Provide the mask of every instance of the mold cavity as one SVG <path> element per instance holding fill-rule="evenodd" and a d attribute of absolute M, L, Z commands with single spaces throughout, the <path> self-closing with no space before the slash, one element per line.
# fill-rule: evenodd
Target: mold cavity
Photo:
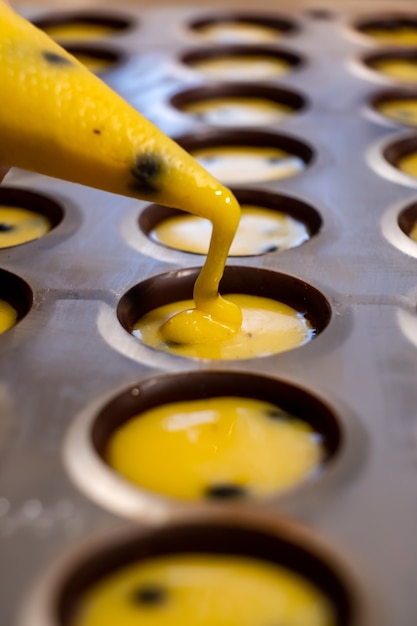
<path fill-rule="evenodd" d="M 277 380 L 241 373 L 219 372 L 194 372 L 144 381 L 134 388 L 140 392 L 133 396 L 131 388 L 110 401 L 97 415 L 90 432 L 95 450 L 116 472 L 140 489 L 179 499 L 232 499 L 246 497 L 270 497 L 319 478 L 341 445 L 341 433 L 338 420 L 330 409 L 314 396 L 299 388 Z"/>
<path fill-rule="evenodd" d="M 401 230 L 411 239 L 415 242 L 417 242 L 417 202 L 415 202 L 408 206 L 401 211 L 398 216 L 398 224 Z"/>
<path fill-rule="evenodd" d="M 294 176 L 306 168 L 313 158 L 313 151 L 309 146 L 294 138 L 284 135 L 260 131 L 244 130 L 239 131 L 207 132 L 203 134 L 187 135 L 177 138 L 178 143 L 185 149 L 216 178 L 226 185 L 274 180 Z"/>
<path fill-rule="evenodd" d="M 317 7 L 317 8 L 306 9 L 303 13 L 312 19 L 319 20 L 331 20 L 335 18 L 335 13 L 331 10 L 324 8 Z"/>
<path fill-rule="evenodd" d="M 0 334 L 6 331 L 14 326 L 28 314 L 33 302 L 33 294 L 31 289 L 27 283 L 17 276 L 7 271 L 0 269 Z"/>
<path fill-rule="evenodd" d="M 385 148 L 383 152 L 383 156 L 392 166 L 411 177 L 416 178 L 417 176 L 417 137 L 409 137 L 393 143 L 392 143 Z"/>
<path fill-rule="evenodd" d="M 298 279 L 287 275 L 255 268 L 228 267 L 226 269 L 220 285 L 221 295 L 241 308 L 243 316 L 242 327 L 235 333 L 221 333 L 217 336 L 208 331 L 206 337 L 198 343 L 174 343 L 166 340 L 165 325 L 176 313 L 194 308 L 193 287 L 199 273 L 199 268 L 176 271 L 151 278 L 130 289 L 120 300 L 117 311 L 118 318 L 123 327 L 143 343 L 159 350 L 187 357 L 230 360 L 266 356 L 293 349 L 308 342 L 321 332 L 330 321 L 331 309 L 323 295 L 313 287 Z"/>
<path fill-rule="evenodd" d="M 206 40 L 211 42 L 240 43 L 252 43 L 273 42 L 285 35 L 291 34 L 296 31 L 296 27 L 294 23 L 284 18 L 280 18 L 275 15 L 261 15 L 237 13 L 236 14 L 218 15 L 202 18 L 194 21 L 189 24 L 189 28 L 195 33 Z"/>
<path fill-rule="evenodd" d="M 248 80 L 255 81 L 282 77 L 301 65 L 301 57 L 292 53 L 274 47 L 241 45 L 223 45 L 215 47 L 190 51 L 183 54 L 180 58 L 181 62 L 210 78 L 218 80 Z"/>
<path fill-rule="evenodd" d="M 37 193 L 15 188 L 1 186 L 0 191 L 0 248 L 6 248 L 26 243 L 37 239 L 45 235 L 62 221 L 64 212 L 61 206 L 51 199 Z"/>
<path fill-rule="evenodd" d="M 88 70 L 96 74 L 102 74 L 119 68 L 125 62 L 125 56 L 122 52 L 107 48 L 100 48 L 87 45 L 65 45 L 65 49 L 79 61 L 86 66 Z"/>
<path fill-rule="evenodd" d="M 263 624 L 284 624 L 291 626 L 352 626 L 358 622 L 361 611 L 356 588 L 342 565 L 294 526 L 278 522 L 256 526 L 243 518 L 236 522 L 230 514 L 228 519 L 183 522 L 157 528 L 148 528 L 100 546 L 79 557 L 60 583 L 59 596 L 55 599 L 57 626 L 90 626 L 94 624 L 127 623 L 154 624 L 156 620 L 160 623 L 189 625 L 197 623 L 205 625 L 228 623 L 232 626 L 244 623 Z"/>
<path fill-rule="evenodd" d="M 260 255 L 272 252 L 279 252 L 301 245 L 319 232 L 322 222 L 319 213 L 311 206 L 295 198 L 260 190 L 240 189 L 231 189 L 241 205 L 242 213 L 238 229 L 230 250 L 229 255 L 234 256 Z M 151 205 L 142 212 L 139 218 L 139 225 L 142 231 L 155 242 L 170 248 L 197 254 L 207 254 L 212 228 L 211 221 L 195 216 L 189 215 L 181 211 L 157 205 Z"/>
<path fill-rule="evenodd" d="M 102 13 L 80 12 L 68 13 L 52 14 L 35 21 L 34 24 L 55 40 L 64 41 L 70 40 L 72 41 L 100 39 L 132 28 L 133 22 L 130 18 L 126 18 Z"/>
<path fill-rule="evenodd" d="M 409 83 L 417 83 L 417 50 L 393 50 L 367 55 L 364 59 L 365 65 L 374 71 L 392 80 Z"/>
<path fill-rule="evenodd" d="M 297 93 L 287 90 L 264 85 L 257 85 L 242 83 L 230 84 L 210 85 L 183 91 L 171 98 L 170 102 L 173 107 L 185 113 L 192 118 L 205 123 L 221 126 L 230 126 L 271 125 L 304 108 L 305 104 L 305 99 Z"/>
<path fill-rule="evenodd" d="M 356 24 L 356 30 L 380 43 L 387 45 L 410 46 L 417 46 L 417 16 L 411 16 L 396 14 L 392 14 L 371 19 L 364 20 Z"/>
<path fill-rule="evenodd" d="M 378 94 L 371 99 L 371 107 L 381 115 L 393 121 L 409 126 L 417 126 L 417 91 L 413 90 L 389 90 Z"/>

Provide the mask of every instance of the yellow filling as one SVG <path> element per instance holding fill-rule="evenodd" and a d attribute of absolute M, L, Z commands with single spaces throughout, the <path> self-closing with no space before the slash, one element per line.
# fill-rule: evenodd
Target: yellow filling
<path fill-rule="evenodd" d="M 54 39 L 63 40 L 80 41 L 98 39 L 112 34 L 118 30 L 113 27 L 108 25 L 89 23 L 80 21 L 78 22 L 70 22 L 66 24 L 59 24 L 47 26 L 42 29 L 48 36 Z"/>
<path fill-rule="evenodd" d="M 194 287 L 195 311 L 187 315 L 187 321 L 195 319 L 197 328 L 203 316 L 207 330 L 211 325 L 216 333 L 219 326 L 227 328 L 230 333 L 236 333 L 241 325 L 241 313 L 238 307 L 218 296 L 218 288 L 229 249 L 239 223 L 240 209 L 233 195 L 181 148 L 165 135 L 44 33 L 16 14 L 4 3 L 0 3 L 0 83 L 2 87 L 2 106 L 0 110 L 0 164 L 10 165 L 112 192 L 171 206 L 210 220 L 213 225 L 213 234 L 207 258 Z M 191 326 L 186 324 L 182 331 L 185 342 L 193 341 Z M 182 316 L 177 321 L 177 336 L 181 334 Z"/>
<path fill-rule="evenodd" d="M 242 206 L 241 217 L 237 233 L 230 249 L 230 256 L 240 256 L 262 254 L 267 252 L 286 249 L 298 246 L 309 239 L 309 233 L 305 224 L 282 212 L 260 208 L 255 206 Z M 210 221 L 190 215 L 179 215 L 163 221 L 157 225 L 151 236 L 156 241 L 171 248 L 199 254 L 206 254 L 208 250 L 212 229 Z"/>
<path fill-rule="evenodd" d="M 376 39 L 383 43 L 391 45 L 417 45 L 417 26 L 399 26 L 395 28 L 386 28 L 381 27 L 377 28 L 367 28 L 362 30 L 367 35 Z"/>
<path fill-rule="evenodd" d="M 163 556 L 125 566 L 117 571 L 108 575 L 85 592 L 75 617 L 71 622 L 71 626 L 215 626 L 252 626 L 256 624 L 268 626 L 281 624 L 287 626 L 335 626 L 336 618 L 334 609 L 328 598 L 312 583 L 300 575 L 284 567 L 253 558 L 228 555 L 203 554 L 176 554 L 168 556 Z"/>
<path fill-rule="evenodd" d="M 412 82 L 417 82 L 417 59 L 399 59 L 393 58 L 374 62 L 373 61 L 372 67 L 379 72 L 392 78 L 403 81 Z"/>
<path fill-rule="evenodd" d="M 15 325 L 17 321 L 17 311 L 7 302 L 3 300 L 0 300 L 0 333 L 4 332 Z"/>
<path fill-rule="evenodd" d="M 39 238 L 48 232 L 51 227 L 49 220 L 43 215 L 24 209 L 13 206 L 0 206 L 0 248 L 4 248 L 17 245 L 31 241 Z"/>
<path fill-rule="evenodd" d="M 400 122 L 411 125 L 417 125 L 417 99 L 400 99 L 396 100 L 385 101 L 378 105 L 378 109 L 383 115 Z"/>
<path fill-rule="evenodd" d="M 190 103 L 183 107 L 184 112 L 206 123 L 227 126 L 262 125 L 272 124 L 281 120 L 295 111 L 292 107 L 267 99 L 252 97 L 224 97 Z"/>
<path fill-rule="evenodd" d="M 255 296 L 238 294 L 228 294 L 227 299 L 241 309 L 244 320 L 239 330 L 234 333 L 220 324 L 207 326 L 205 317 L 189 319 L 186 309 L 192 305 L 192 300 L 176 302 L 155 309 L 143 316 L 134 326 L 132 333 L 144 343 L 157 349 L 188 357 L 215 359 L 242 359 L 269 355 L 293 349 L 309 341 L 314 335 L 314 330 L 304 316 L 291 307 L 272 299 Z M 179 316 L 174 314 L 184 311 Z"/>
<path fill-rule="evenodd" d="M 249 81 L 280 77 L 290 72 L 292 68 L 291 64 L 286 60 L 266 55 L 264 56 L 240 56 L 201 60 L 193 64 L 194 68 L 212 78 L 228 80 L 251 80 Z"/>
<path fill-rule="evenodd" d="M 417 222 L 415 222 L 412 228 L 409 233 L 409 237 L 412 239 L 417 242 Z"/>
<path fill-rule="evenodd" d="M 305 169 L 305 162 L 299 157 L 286 152 L 277 148 L 241 146 L 219 147 L 197 149 L 192 152 L 193 157 L 214 176 L 226 184 L 266 181 L 290 177 Z"/>
<path fill-rule="evenodd" d="M 319 466 L 324 456 L 320 438 L 307 423 L 288 414 L 272 404 L 258 400 L 235 397 L 222 397 L 168 404 L 147 411 L 131 419 L 117 430 L 109 442 L 107 456 L 109 464 L 127 479 L 143 488 L 177 498 L 192 499 L 206 497 L 225 497 L 232 488 L 232 495 L 245 495 L 267 496 L 285 490 L 301 481 Z"/>
<path fill-rule="evenodd" d="M 409 175 L 413 177 L 417 177 L 417 152 L 413 152 L 405 156 L 400 159 L 397 164 L 398 169 Z"/>
<path fill-rule="evenodd" d="M 86 67 L 89 71 L 97 74 L 107 70 L 111 68 L 114 62 L 108 59 L 100 58 L 93 56 L 88 54 L 76 53 L 75 58 Z"/>
<path fill-rule="evenodd" d="M 197 29 L 198 34 L 211 41 L 230 43 L 237 43 L 242 42 L 246 43 L 269 42 L 275 41 L 282 36 L 282 32 L 275 28 L 260 24 L 253 23 L 237 22 L 227 22 L 213 23 L 202 26 Z"/>

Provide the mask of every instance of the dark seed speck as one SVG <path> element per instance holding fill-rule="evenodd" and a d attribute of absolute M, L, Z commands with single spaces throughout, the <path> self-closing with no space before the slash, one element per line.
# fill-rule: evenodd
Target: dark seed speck
<path fill-rule="evenodd" d="M 67 58 L 56 53 L 48 51 L 43 51 L 42 54 L 45 60 L 52 64 L 57 65 L 73 65 L 71 61 Z"/>
<path fill-rule="evenodd" d="M 231 498 L 242 497 L 246 495 L 245 489 L 239 486 L 231 484 L 219 484 L 208 487 L 205 494 L 208 498 L 215 499 L 226 499 Z"/>
<path fill-rule="evenodd" d="M 149 584 L 149 585 L 134 590 L 131 595 L 131 599 L 134 604 L 141 605 L 152 606 L 159 605 L 166 601 L 167 594 L 165 589 L 155 584 Z"/>
<path fill-rule="evenodd" d="M 134 165 L 131 170 L 131 173 L 135 179 L 132 185 L 132 189 L 138 193 L 146 194 L 159 191 L 160 185 L 159 179 L 163 171 L 163 165 L 159 157 L 155 154 L 143 154 L 136 157 Z"/>
<path fill-rule="evenodd" d="M 14 229 L 14 226 L 10 224 L 6 223 L 0 223 L 0 232 L 8 232 Z"/>
<path fill-rule="evenodd" d="M 266 416 L 271 419 L 278 420 L 286 420 L 292 417 L 288 414 L 288 413 L 281 409 L 277 407 L 276 409 L 272 409 L 268 411 L 266 411 Z"/>
<path fill-rule="evenodd" d="M 101 134 L 101 131 L 98 129 L 93 129 L 93 133 L 99 135 Z"/>

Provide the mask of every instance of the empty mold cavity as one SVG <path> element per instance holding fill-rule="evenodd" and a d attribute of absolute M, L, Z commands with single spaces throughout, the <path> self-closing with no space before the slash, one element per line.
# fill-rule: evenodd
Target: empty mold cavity
<path fill-rule="evenodd" d="M 196 19 L 189 24 L 189 29 L 200 37 L 211 42 L 231 42 L 254 43 L 273 42 L 282 37 L 294 33 L 297 29 L 295 23 L 285 18 L 279 17 L 275 15 L 239 13 L 227 13 Z"/>
<path fill-rule="evenodd" d="M 9 187 L 1 187 L 0 188 L 0 248 L 7 248 L 30 242 L 45 235 L 62 221 L 64 213 L 63 209 L 57 202 L 43 195 L 30 191 Z"/>
<path fill-rule="evenodd" d="M 171 105 L 193 119 L 209 124 L 221 126 L 236 126 L 269 125 L 279 122 L 288 116 L 303 109 L 306 104 L 305 98 L 295 92 L 266 85 L 259 85 L 243 83 L 208 85 L 183 91 L 172 97 L 170 101 Z"/>
<path fill-rule="evenodd" d="M 92 72 L 99 75 L 103 74 L 109 71 L 113 71 L 121 67 L 126 61 L 127 57 L 123 52 L 110 48 L 99 47 L 88 45 L 73 45 L 69 44 L 64 46 L 65 49 Z"/>
<path fill-rule="evenodd" d="M 33 301 L 33 294 L 31 289 L 27 283 L 19 277 L 5 270 L 0 269 L 0 333 L 5 332 L 22 320 L 27 315 L 31 308 Z"/>
<path fill-rule="evenodd" d="M 247 80 L 256 81 L 281 77 L 299 67 L 302 62 L 301 57 L 291 52 L 271 46 L 237 45 L 219 45 L 219 46 L 188 51 L 180 55 L 180 62 L 202 74 L 207 78 L 218 80 Z"/>
<path fill-rule="evenodd" d="M 213 130 L 191 135 L 184 135 L 175 139 L 186 150 L 214 176 L 227 185 L 243 183 L 253 183 L 290 177 L 302 172 L 311 162 L 313 158 L 313 150 L 306 144 L 290 136 L 263 131 L 243 130 L 217 132 Z"/>
<path fill-rule="evenodd" d="M 46 32 L 52 38 L 61 41 L 78 41 L 95 40 L 123 32 L 133 27 L 134 23 L 132 19 L 114 15 L 97 12 L 90 12 L 78 11 L 72 12 L 46 15 L 40 19 L 34 21 L 35 26 Z"/>
<path fill-rule="evenodd" d="M 247 623 L 275 624 L 284 623 L 288 626 L 365 626 L 367 604 L 351 570 L 313 535 L 297 525 L 281 520 L 267 521 L 259 516 L 228 514 L 228 515 L 207 516 L 203 519 L 189 519 L 156 527 L 127 529 L 73 550 L 70 558 L 51 569 L 39 592 L 24 609 L 23 626 L 36 622 L 48 626 L 83 626 L 131 623 L 149 624 L 158 623 L 189 625 L 198 623 L 205 625 L 225 623 L 231 626 Z M 207 593 L 211 599 L 207 605 Z"/>
<path fill-rule="evenodd" d="M 417 90 L 404 90 L 387 90 L 379 93 L 370 99 L 370 106 L 376 113 L 389 121 L 409 126 L 417 126 Z"/>
<path fill-rule="evenodd" d="M 413 178 L 417 178 L 417 137 L 411 136 L 398 141 L 394 141 L 385 147 L 383 151 L 383 156 L 386 160 L 386 161 L 400 172 Z"/>
<path fill-rule="evenodd" d="M 405 46 L 417 46 L 417 15 L 404 15 L 395 13 L 364 19 L 357 22 L 354 27 L 357 31 L 379 44 Z"/>
<path fill-rule="evenodd" d="M 396 50 L 392 50 L 375 53 L 367 55 L 363 58 L 363 62 L 366 68 L 367 68 L 386 80 L 408 83 L 412 84 L 417 83 L 417 50 L 409 49 Z"/>
<path fill-rule="evenodd" d="M 176 313 L 193 307 L 193 286 L 200 272 L 199 268 L 184 269 L 153 277 L 133 287 L 120 299 L 117 309 L 117 314 L 120 324 L 141 342 L 156 349 L 186 357 L 230 360 L 267 356 L 296 348 L 308 342 L 322 332 L 330 321 L 331 311 L 328 301 L 317 289 L 297 278 L 276 272 L 253 268 L 232 267 L 227 266 L 220 285 L 221 295 L 242 308 L 243 322 L 239 331 L 220 337 L 207 336 L 205 340 L 198 343 L 179 343 L 166 340 L 160 329 Z"/>
<path fill-rule="evenodd" d="M 228 256 L 245 256 L 279 252 L 301 245 L 319 232 L 322 224 L 322 220 L 318 211 L 306 203 L 293 197 L 255 189 L 231 189 L 241 205 L 242 213 L 238 229 Z M 139 216 L 139 227 L 153 241 L 170 248 L 198 254 L 207 254 L 212 228 L 210 221 L 183 212 L 158 205 L 150 205 Z"/>
<path fill-rule="evenodd" d="M 248 497 L 271 497 L 303 484 L 315 482 L 322 476 L 327 464 L 336 454 L 341 443 L 341 431 L 338 420 L 330 408 L 308 392 L 284 382 L 249 374 L 224 372 L 194 372 L 151 379 L 140 383 L 112 399 L 96 416 L 90 431 L 95 452 L 125 480 L 141 490 L 184 500 L 221 500 Z M 155 466 L 155 458 L 161 459 Z"/>

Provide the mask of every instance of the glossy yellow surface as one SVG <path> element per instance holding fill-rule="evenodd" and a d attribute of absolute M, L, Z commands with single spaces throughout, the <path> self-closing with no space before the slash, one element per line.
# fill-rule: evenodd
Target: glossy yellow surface
<path fill-rule="evenodd" d="M 4 332 L 15 325 L 17 321 L 17 312 L 9 303 L 4 300 L 0 300 L 0 333 Z"/>
<path fill-rule="evenodd" d="M 412 239 L 417 242 L 417 222 L 415 222 L 412 228 L 409 233 L 409 237 Z"/>
<path fill-rule="evenodd" d="M 225 97 L 223 98 L 216 98 L 190 103 L 183 107 L 183 111 L 193 117 L 210 124 L 226 126 L 265 125 L 276 123 L 294 112 L 294 109 L 289 106 L 267 99 L 252 97 Z"/>
<path fill-rule="evenodd" d="M 48 232 L 51 227 L 49 220 L 43 215 L 21 208 L 13 206 L 0 206 L 0 248 L 4 248 L 17 245 L 31 241 L 39 238 Z"/>
<path fill-rule="evenodd" d="M 378 40 L 379 42 L 390 45 L 408 46 L 413 45 L 411 46 L 417 45 L 417 26 L 399 26 L 395 28 L 385 28 L 381 27 L 377 28 L 367 28 L 362 31 L 367 35 Z"/>
<path fill-rule="evenodd" d="M 306 165 L 302 159 L 277 148 L 241 146 L 203 148 L 195 150 L 191 153 L 197 161 L 217 178 L 225 184 L 229 184 L 267 181 L 290 177 L 305 169 Z"/>
<path fill-rule="evenodd" d="M 100 39 L 118 31 L 112 26 L 95 23 L 91 23 L 79 21 L 65 23 L 52 25 L 43 28 L 43 31 L 48 34 L 49 37 L 62 41 L 66 40 L 77 41 L 82 41 Z"/>
<path fill-rule="evenodd" d="M 256 43 L 271 42 L 275 41 L 281 37 L 283 33 L 275 28 L 266 25 L 253 23 L 237 22 L 232 21 L 228 22 L 211 23 L 200 27 L 195 31 L 202 37 L 210 41 L 229 43 Z"/>
<path fill-rule="evenodd" d="M 19 16 L 4 3 L 0 3 L 0 83 L 2 87 L 2 106 L 0 110 L 0 164 L 15 166 L 112 192 L 169 205 L 210 220 L 213 225 L 213 235 L 207 259 L 195 284 L 194 293 L 195 311 L 186 318 L 205 316 L 206 326 L 223 324 L 232 332 L 237 332 L 241 323 L 241 313 L 237 307 L 219 296 L 218 289 L 229 249 L 239 222 L 240 208 L 233 195 L 190 156 L 44 33 Z M 190 325 L 185 330 L 186 340 L 190 341 Z M 180 317 L 177 332 L 181 334 L 182 321 Z"/>
<path fill-rule="evenodd" d="M 417 152 L 413 152 L 405 156 L 400 159 L 397 164 L 398 169 L 409 175 L 413 177 L 417 177 Z"/>
<path fill-rule="evenodd" d="M 193 68 L 211 78 L 226 80 L 240 80 L 253 81 L 265 79 L 281 77 L 288 73 L 292 70 L 292 65 L 286 60 L 267 55 L 263 56 L 251 56 L 231 56 L 222 58 L 206 59 L 201 60 L 193 64 Z"/>
<path fill-rule="evenodd" d="M 309 341 L 314 335 L 314 331 L 305 317 L 294 309 L 280 302 L 267 298 L 238 294 L 228 294 L 226 299 L 241 308 L 243 316 L 242 327 L 234 334 L 219 324 L 214 333 L 212 327 L 206 328 L 204 319 L 201 320 L 198 334 L 200 342 L 185 341 L 185 328 L 190 328 L 191 341 L 196 331 L 184 318 L 184 327 L 179 334 L 176 327 L 171 324 L 172 315 L 191 306 L 191 301 L 183 301 L 169 304 L 149 312 L 139 320 L 134 327 L 133 334 L 146 344 L 161 350 L 189 357 L 213 359 L 242 359 L 269 355 L 292 349 Z"/>
<path fill-rule="evenodd" d="M 174 403 L 154 408 L 129 420 L 115 432 L 108 445 L 107 460 L 112 467 L 130 481 L 143 488 L 170 496 L 185 499 L 198 499 L 207 496 L 216 497 L 216 489 L 220 488 L 220 498 L 223 493 L 222 488 L 237 488 L 242 495 L 268 496 L 287 489 L 302 481 L 320 465 L 324 455 L 320 437 L 307 423 L 288 414 L 272 404 L 258 400 L 235 397 L 222 397 Z"/>
<path fill-rule="evenodd" d="M 71 626 L 253 626 L 258 624 L 262 626 L 336 626 L 336 618 L 333 606 L 323 592 L 305 578 L 286 568 L 257 559 L 246 557 L 210 554 L 174 554 L 128 565 L 110 574 L 86 591 Z"/>
<path fill-rule="evenodd" d="M 410 125 L 417 125 L 417 99 L 400 99 L 396 100 L 392 100 L 380 103 L 378 106 L 378 110 L 384 115 L 396 121 Z"/>
<path fill-rule="evenodd" d="M 393 58 L 374 62 L 372 63 L 372 67 L 379 72 L 393 79 L 408 82 L 417 82 L 417 59 L 399 59 Z"/>
<path fill-rule="evenodd" d="M 305 224 L 282 212 L 266 209 L 259 207 L 242 205 L 241 218 L 235 238 L 230 249 L 230 256 L 240 256 L 262 254 L 269 252 L 287 249 L 298 246 L 309 239 L 310 235 Z M 179 215 L 160 222 L 151 234 L 152 239 L 168 247 L 184 251 L 202 254 L 207 254 L 212 230 L 211 224 L 208 220 L 188 215 Z"/>

